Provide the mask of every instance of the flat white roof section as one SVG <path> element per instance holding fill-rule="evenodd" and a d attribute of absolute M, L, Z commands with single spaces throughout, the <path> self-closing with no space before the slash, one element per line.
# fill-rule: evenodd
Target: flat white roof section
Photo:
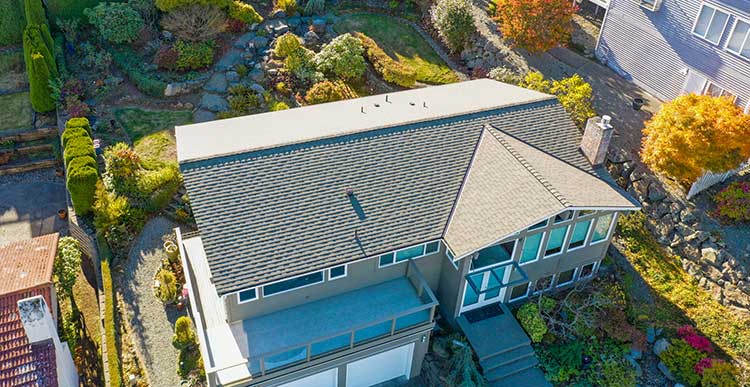
<path fill-rule="evenodd" d="M 555 98 L 549 95 L 488 79 L 470 81 L 404 91 L 316 105 L 281 111 L 265 113 L 176 127 L 177 152 L 179 163 L 277 147 L 285 145 L 339 136 L 352 133 L 485 111 Z"/>

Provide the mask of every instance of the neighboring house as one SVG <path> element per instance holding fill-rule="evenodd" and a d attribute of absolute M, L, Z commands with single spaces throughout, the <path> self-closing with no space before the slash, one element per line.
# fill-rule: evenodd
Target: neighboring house
<path fill-rule="evenodd" d="M 53 266 L 57 251 L 58 234 L 57 233 L 0 246 L 0 387 L 78 387 L 78 375 L 67 344 L 60 342 L 57 332 L 57 301 L 52 279 Z"/>
<path fill-rule="evenodd" d="M 731 96 L 737 105 L 750 113 L 750 12 L 750 0 L 611 0 L 601 31 L 597 46 L 597 57 L 624 77 L 631 79 L 652 94 L 664 100 L 670 100 L 682 94 L 690 93 Z"/>
<path fill-rule="evenodd" d="M 527 337 L 504 304 L 524 301 L 529 295 L 573 285 L 594 276 L 610 242 L 618 214 L 639 209 L 639 205 L 617 187 L 601 165 L 613 128 L 591 119 L 580 152 L 581 134 L 555 97 L 485 79 L 191 125 L 176 128 L 178 157 L 199 231 L 178 237 L 190 298 L 190 311 L 196 325 L 209 386 L 358 387 L 418 376 L 438 314 L 467 335 L 492 386 L 547 386 Z"/>

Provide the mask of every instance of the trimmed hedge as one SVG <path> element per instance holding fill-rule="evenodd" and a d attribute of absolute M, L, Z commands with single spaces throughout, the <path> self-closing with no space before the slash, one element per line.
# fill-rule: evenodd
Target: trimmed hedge
<path fill-rule="evenodd" d="M 96 159 L 95 151 L 94 151 L 92 139 L 87 136 L 85 137 L 77 137 L 69 139 L 66 146 L 64 148 L 64 161 L 67 166 L 74 158 L 80 157 L 89 156 Z"/>
<path fill-rule="evenodd" d="M 85 137 L 89 137 L 88 132 L 84 128 L 80 127 L 68 127 L 63 133 L 61 137 L 62 147 L 66 148 L 69 141 L 76 138 Z"/>
<path fill-rule="evenodd" d="M 0 0 L 0 8 L 3 12 L 0 12 L 0 46 L 11 45 L 17 44 L 22 42 L 23 30 L 25 26 L 25 19 L 23 7 L 20 0 Z"/>
<path fill-rule="evenodd" d="M 101 2 L 101 0 L 47 0 L 47 7 L 49 18 L 50 20 L 65 19 L 80 19 L 83 15 L 83 10 L 87 8 L 92 8 Z"/>
<path fill-rule="evenodd" d="M 83 156 L 72 159 L 67 165 L 67 187 L 70 193 L 72 203 L 77 213 L 82 215 L 90 212 L 93 206 L 95 189 L 98 178 L 97 165 L 95 159 L 89 156 Z"/>
<path fill-rule="evenodd" d="M 71 118 L 67 121 L 65 125 L 66 129 L 68 128 L 79 127 L 83 128 L 90 134 L 92 129 L 91 128 L 89 121 L 86 117 L 74 117 L 76 118 Z"/>
<path fill-rule="evenodd" d="M 31 104 L 34 110 L 41 113 L 51 111 L 55 109 L 55 102 L 52 96 L 52 91 L 49 85 L 51 75 L 45 59 L 43 55 L 37 52 L 29 55 L 31 59 L 27 64 L 27 73 L 29 77 L 30 91 L 30 96 Z"/>
<path fill-rule="evenodd" d="M 360 32 L 353 33 L 362 43 L 365 49 L 365 56 L 377 72 L 382 76 L 385 81 L 404 87 L 409 88 L 413 87 L 416 81 L 417 73 L 411 66 L 405 65 L 393 59 L 371 38 Z"/>
<path fill-rule="evenodd" d="M 104 314 L 104 325 L 106 345 L 107 367 L 106 371 L 109 375 L 110 385 L 114 387 L 118 387 L 122 386 L 122 375 L 120 367 L 120 362 L 116 340 L 116 330 L 115 314 L 114 295 L 110 265 L 112 258 L 112 254 L 104 237 L 101 233 L 97 233 L 96 238 L 100 261 L 103 287 L 105 309 Z"/>
<path fill-rule="evenodd" d="M 24 0 L 24 11 L 26 18 L 27 25 L 46 24 L 48 23 L 44 8 L 41 0 Z"/>
<path fill-rule="evenodd" d="M 164 97 L 164 93 L 167 83 L 155 78 L 141 70 L 144 66 L 139 62 L 137 54 L 131 48 L 123 48 L 119 49 L 114 49 L 110 50 L 113 60 L 117 66 L 133 82 L 137 89 L 147 95 L 154 97 Z"/>

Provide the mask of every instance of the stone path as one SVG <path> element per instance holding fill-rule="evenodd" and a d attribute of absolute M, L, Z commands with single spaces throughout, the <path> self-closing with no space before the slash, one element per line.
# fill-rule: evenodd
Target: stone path
<path fill-rule="evenodd" d="M 177 311 L 173 306 L 165 308 L 161 301 L 155 297 L 153 290 L 154 276 L 161 266 L 161 262 L 166 256 L 162 246 L 164 235 L 170 234 L 177 225 L 162 217 L 158 217 L 147 223 L 129 254 L 127 266 L 122 276 L 121 289 L 127 315 L 133 328 L 132 333 L 139 356 L 143 362 L 150 387 L 174 387 L 180 385 L 180 379 L 176 372 L 178 352 L 171 344 L 174 323 L 178 317 L 185 313 Z"/>
<path fill-rule="evenodd" d="M 67 221 L 59 219 L 57 210 L 67 208 L 64 180 L 60 177 L 56 177 L 54 169 L 46 169 L 17 175 L 0 176 L 0 245 L 15 241 L 22 240 L 59 231 L 67 226 Z"/>

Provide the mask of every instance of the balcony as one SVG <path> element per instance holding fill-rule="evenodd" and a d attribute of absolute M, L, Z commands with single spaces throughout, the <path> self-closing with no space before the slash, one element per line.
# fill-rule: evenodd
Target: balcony
<path fill-rule="evenodd" d="M 414 330 L 431 328 L 438 302 L 415 264 L 409 261 L 406 276 L 255 318 L 232 324 L 230 328 L 244 358 L 248 359 L 248 368 L 254 380 L 275 371 L 316 360 L 336 352 L 353 349 L 383 338 Z"/>

